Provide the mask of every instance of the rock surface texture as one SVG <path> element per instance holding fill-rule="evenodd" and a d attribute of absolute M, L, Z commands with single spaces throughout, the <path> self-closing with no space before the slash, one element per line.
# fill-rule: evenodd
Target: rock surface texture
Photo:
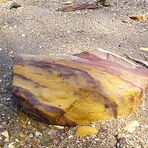
<path fill-rule="evenodd" d="M 15 57 L 13 71 L 13 92 L 15 96 L 17 96 L 25 111 L 35 116 L 48 121 L 52 124 L 74 126 L 96 121 L 99 120 L 108 120 L 120 117 L 127 116 L 139 106 L 146 94 L 148 86 L 148 70 L 133 63 L 121 57 L 106 51 L 101 49 L 94 51 L 88 51 L 73 55 L 66 55 L 54 56 L 50 55 L 48 56 L 20 55 Z"/>

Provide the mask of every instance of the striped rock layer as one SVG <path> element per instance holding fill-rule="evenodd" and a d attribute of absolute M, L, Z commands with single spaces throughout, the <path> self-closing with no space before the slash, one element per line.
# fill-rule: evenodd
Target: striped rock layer
<path fill-rule="evenodd" d="M 147 69 L 136 65 L 114 54 L 100 49 L 96 51 L 88 51 L 73 55 L 52 56 L 52 55 L 47 56 L 43 55 L 39 56 L 29 55 L 20 55 L 15 57 L 13 71 L 13 92 L 15 96 L 17 96 L 24 110 L 29 113 L 37 117 L 48 121 L 52 124 L 74 126 L 92 122 L 99 120 L 106 120 L 115 119 L 119 117 L 127 116 L 139 106 L 146 94 L 148 86 L 148 71 Z"/>

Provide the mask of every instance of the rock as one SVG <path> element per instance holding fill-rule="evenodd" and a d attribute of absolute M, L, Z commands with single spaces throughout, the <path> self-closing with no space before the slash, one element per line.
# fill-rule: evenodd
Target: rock
<path fill-rule="evenodd" d="M 53 139 L 56 137 L 57 137 L 57 130 L 51 129 L 48 133 L 48 134 L 52 140 Z"/>
<path fill-rule="evenodd" d="M 98 7 L 101 6 L 110 7 L 111 6 L 110 1 L 111 0 L 96 0 L 96 4 Z"/>
<path fill-rule="evenodd" d="M 148 48 L 140 48 L 141 52 L 142 51 L 148 52 Z"/>
<path fill-rule="evenodd" d="M 67 3 L 65 6 L 57 10 L 60 11 L 64 12 L 71 11 L 81 10 L 88 9 L 97 9 L 98 7 L 99 6 L 95 3 L 90 3 L 92 4 L 86 3 Z"/>
<path fill-rule="evenodd" d="M 37 131 L 35 133 L 36 138 L 37 137 L 42 135 L 43 134 Z"/>
<path fill-rule="evenodd" d="M 76 136 L 85 136 L 95 134 L 98 132 L 96 128 L 95 127 L 85 126 L 81 126 L 77 128 L 76 131 Z"/>
<path fill-rule="evenodd" d="M 16 9 L 20 7 L 22 6 L 18 4 L 19 3 L 14 2 L 10 5 L 10 9 Z"/>
<path fill-rule="evenodd" d="M 4 131 L 0 133 L 2 134 L 1 135 L 8 139 L 9 139 L 9 135 L 8 131 Z"/>
<path fill-rule="evenodd" d="M 144 98 L 148 87 L 148 69 L 137 65 L 121 57 L 110 52 L 100 49 L 96 51 L 88 51 L 73 55 L 67 55 L 67 54 L 58 56 L 48 55 L 50 56 L 40 55 L 36 56 L 30 55 L 19 55 L 14 59 L 13 74 L 13 92 L 20 102 L 25 112 L 27 112 L 39 118 L 47 121 L 52 124 L 73 126 L 80 125 L 99 120 L 108 120 L 115 119 L 119 117 L 127 116 L 135 110 L 140 105 Z"/>
<path fill-rule="evenodd" d="M 33 133 L 29 134 L 29 138 L 33 138 L 33 134 L 31 134 Z"/>
<path fill-rule="evenodd" d="M 7 138 L 3 141 L 8 142 L 9 142 L 9 138 Z"/>
<path fill-rule="evenodd" d="M 71 135 L 68 137 L 69 139 L 73 138 L 73 135 Z"/>
<path fill-rule="evenodd" d="M 121 133 L 117 135 L 117 139 L 116 148 L 120 148 L 125 146 L 126 144 L 127 146 L 126 135 Z"/>
<path fill-rule="evenodd" d="M 15 142 L 19 142 L 19 141 L 16 137 Z"/>
<path fill-rule="evenodd" d="M 71 11 L 81 10 L 88 9 L 93 9 L 91 10 L 96 9 L 97 9 L 101 6 L 102 7 L 103 6 L 107 7 L 111 6 L 109 2 L 106 1 L 108 0 L 97 0 L 93 3 L 90 3 L 86 2 L 80 3 L 71 2 L 65 3 L 65 6 L 57 10 L 60 11 L 64 12 Z"/>
<path fill-rule="evenodd" d="M 23 34 L 20 36 L 24 37 L 27 35 Z"/>
<path fill-rule="evenodd" d="M 41 147 L 40 143 L 41 145 L 41 143 L 40 139 L 33 139 L 31 143 L 31 147 L 33 148 L 34 147 Z"/>
<path fill-rule="evenodd" d="M 144 14 L 144 15 L 130 16 L 130 20 L 131 19 L 139 21 L 148 20 L 148 14 Z"/>
<path fill-rule="evenodd" d="M 8 147 L 9 148 L 15 148 L 15 144 L 14 146 L 15 142 L 13 142 L 9 144 Z"/>
<path fill-rule="evenodd" d="M 136 129 L 138 126 L 139 128 L 139 122 L 137 121 L 132 121 L 128 122 L 128 123 L 125 128 L 125 130 L 129 132 L 129 133 L 133 133 Z"/>
<path fill-rule="evenodd" d="M 64 128 L 64 126 L 60 126 L 54 125 L 53 128 L 61 130 L 65 129 Z"/>
<path fill-rule="evenodd" d="M 101 139 L 99 138 L 95 138 L 95 141 L 99 141 Z"/>
<path fill-rule="evenodd" d="M 126 135 L 124 134 L 118 134 L 117 137 L 117 139 L 121 139 L 126 137 Z"/>
<path fill-rule="evenodd" d="M 30 123 L 32 122 L 28 121 L 28 125 L 32 124 Z"/>

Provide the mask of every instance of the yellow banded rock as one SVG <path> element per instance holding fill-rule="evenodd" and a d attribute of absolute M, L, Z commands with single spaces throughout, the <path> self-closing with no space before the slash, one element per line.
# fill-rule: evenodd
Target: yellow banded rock
<path fill-rule="evenodd" d="M 17 96 L 21 104 L 25 111 L 35 116 L 48 121 L 52 124 L 74 126 L 96 121 L 99 120 L 106 120 L 115 119 L 118 117 L 122 117 L 127 116 L 139 106 L 147 92 L 148 84 L 148 70 L 133 63 L 121 57 L 101 49 L 96 51 L 87 51 L 73 55 L 66 55 L 54 56 L 50 55 L 48 56 L 42 55 L 38 56 L 32 55 L 19 55 L 15 57 L 13 69 L 13 92 L 15 96 Z"/>

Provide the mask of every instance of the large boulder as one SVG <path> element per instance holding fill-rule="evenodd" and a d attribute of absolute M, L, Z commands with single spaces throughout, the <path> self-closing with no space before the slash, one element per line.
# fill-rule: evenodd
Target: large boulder
<path fill-rule="evenodd" d="M 148 70 L 133 63 L 121 57 L 101 49 L 96 51 L 88 51 L 73 55 L 66 55 L 55 56 L 51 55 L 47 56 L 43 55 L 19 55 L 15 57 L 13 69 L 13 92 L 15 96 L 17 96 L 24 110 L 29 113 L 37 117 L 48 121 L 53 124 L 73 126 L 101 120 L 108 120 L 120 117 L 127 116 L 138 107 L 144 98 L 148 87 Z"/>

